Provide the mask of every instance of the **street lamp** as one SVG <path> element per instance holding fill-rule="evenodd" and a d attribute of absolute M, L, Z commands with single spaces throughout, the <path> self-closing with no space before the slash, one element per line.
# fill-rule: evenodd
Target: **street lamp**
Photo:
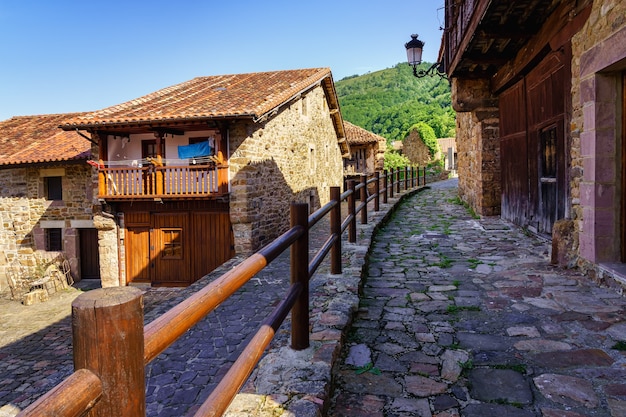
<path fill-rule="evenodd" d="M 437 62 L 431 65 L 427 70 L 419 69 L 417 67 L 422 61 L 422 56 L 423 48 L 425 43 L 419 39 L 417 34 L 411 34 L 411 40 L 405 44 L 407 55 L 407 61 L 413 68 L 413 73 L 415 77 L 420 78 L 427 76 L 432 76 L 436 75 L 442 78 L 447 78 L 447 74 L 443 71 L 441 62 Z"/>

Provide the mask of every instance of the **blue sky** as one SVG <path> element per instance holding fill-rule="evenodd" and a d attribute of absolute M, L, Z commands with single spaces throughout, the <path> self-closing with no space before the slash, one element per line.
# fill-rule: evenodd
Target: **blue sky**
<path fill-rule="evenodd" d="M 0 121 L 13 116 L 95 110 L 126 101 L 198 76 L 319 67 L 330 67 L 335 81 L 348 76 L 390 68 L 406 60 L 404 45 L 415 32 L 425 43 L 423 59 L 432 63 L 437 59 L 444 21 L 443 0 L 407 0 L 365 1 L 341 0 L 289 1 L 209 0 L 145 1 L 123 0 L 0 0 Z"/>

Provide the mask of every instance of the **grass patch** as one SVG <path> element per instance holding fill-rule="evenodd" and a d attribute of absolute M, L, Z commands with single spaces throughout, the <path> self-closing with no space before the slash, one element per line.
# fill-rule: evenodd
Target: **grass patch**
<path fill-rule="evenodd" d="M 626 341 L 619 341 L 611 348 L 620 351 L 626 351 Z"/>
<path fill-rule="evenodd" d="M 453 263 L 452 259 L 451 259 L 445 255 L 441 255 L 440 258 L 440 262 L 439 262 L 433 265 L 436 266 L 438 266 L 442 268 L 449 268 Z"/>
<path fill-rule="evenodd" d="M 355 369 L 356 374 L 359 375 L 367 372 L 371 373 L 375 375 L 380 375 L 381 373 L 380 369 L 374 367 L 373 362 L 372 364 L 371 362 L 367 364 L 362 366 Z"/>
<path fill-rule="evenodd" d="M 494 365 L 493 368 L 497 369 L 512 370 L 517 372 L 523 375 L 526 375 L 527 371 L 526 365 L 522 364 L 516 364 L 514 365 Z"/>
<path fill-rule="evenodd" d="M 465 306 L 449 305 L 447 308 L 447 312 L 450 313 L 457 313 L 463 311 L 481 311 L 480 307 L 478 306 Z"/>
<path fill-rule="evenodd" d="M 476 269 L 477 266 L 484 263 L 482 261 L 478 259 L 471 258 L 467 260 L 470 265 L 470 269 Z"/>
<path fill-rule="evenodd" d="M 516 402 L 511 402 L 505 399 L 495 399 L 497 400 L 493 400 L 489 401 L 490 403 L 502 405 L 508 405 L 521 409 L 523 408 L 523 404 Z"/>
<path fill-rule="evenodd" d="M 480 216 L 477 215 L 473 209 L 467 203 L 462 200 L 461 200 L 459 196 L 457 196 L 454 198 L 449 200 L 450 203 L 463 206 L 467 211 L 470 216 L 475 219 L 480 219 Z"/>

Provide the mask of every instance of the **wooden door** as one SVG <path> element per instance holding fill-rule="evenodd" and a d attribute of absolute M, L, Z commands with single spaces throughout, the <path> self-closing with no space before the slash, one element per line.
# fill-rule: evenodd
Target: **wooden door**
<path fill-rule="evenodd" d="M 192 263 L 194 281 L 201 278 L 231 258 L 234 254 L 232 229 L 228 212 L 194 212 L 192 215 L 193 230 L 199 232 L 194 235 L 191 247 L 193 260 Z"/>
<path fill-rule="evenodd" d="M 152 284 L 187 285 L 193 282 L 190 267 L 190 253 L 189 236 L 190 231 L 189 226 L 189 217 L 188 213 L 156 213 L 153 217 L 153 227 L 150 235 L 152 252 L 151 257 L 153 261 Z"/>
<path fill-rule="evenodd" d="M 98 234 L 97 229 L 79 229 L 79 243 L 80 265 L 80 279 L 100 279 L 99 251 L 98 250 Z"/>
<path fill-rule="evenodd" d="M 146 226 L 142 227 L 128 227 L 126 231 L 126 275 L 127 285 L 133 282 L 138 283 L 151 283 L 150 241 L 150 228 Z"/>
<path fill-rule="evenodd" d="M 564 125 L 566 125 L 569 89 L 569 51 L 556 51 L 545 58 L 526 78 L 526 97 L 529 146 L 529 183 L 531 215 L 528 223 L 536 228 L 538 233 L 549 236 L 552 232 L 552 226 L 556 220 L 564 217 L 567 200 L 567 169 L 566 156 L 568 152 L 566 145 Z"/>
<path fill-rule="evenodd" d="M 621 156 L 621 217 L 621 261 L 626 263 L 626 71 L 622 75 L 622 136 L 621 145 L 622 149 Z"/>
<path fill-rule="evenodd" d="M 525 223 L 528 217 L 529 186 L 528 161 L 529 157 L 526 116 L 524 112 L 519 110 L 525 108 L 525 82 L 522 80 L 500 95 L 499 99 L 500 113 L 500 148 L 501 170 L 501 217 L 516 224 L 521 225 Z"/>
<path fill-rule="evenodd" d="M 539 189 L 538 216 L 537 215 L 538 230 L 547 234 L 551 233 L 552 226 L 559 215 L 559 204 L 561 191 L 558 186 L 557 179 L 557 153 L 559 138 L 562 137 L 561 121 L 557 124 L 553 124 L 544 128 L 539 131 L 539 153 L 538 157 Z"/>

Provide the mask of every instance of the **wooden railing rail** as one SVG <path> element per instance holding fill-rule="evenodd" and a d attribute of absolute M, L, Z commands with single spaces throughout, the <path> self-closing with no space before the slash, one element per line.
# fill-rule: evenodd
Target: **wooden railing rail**
<path fill-rule="evenodd" d="M 41 397 L 18 415 L 22 417 L 49 416 L 77 417 L 83 415 L 95 405 L 102 395 L 102 382 L 95 374 L 88 370 L 84 369 L 79 369 Z"/>
<path fill-rule="evenodd" d="M 353 180 L 348 181 L 347 190 L 341 194 L 339 187 L 331 187 L 330 202 L 308 216 L 308 204 L 292 203 L 291 208 L 291 228 L 275 240 L 147 325 L 143 326 L 143 310 L 142 291 L 132 287 L 103 288 L 82 294 L 72 304 L 72 318 L 75 373 L 20 413 L 19 416 L 53 415 L 61 417 L 83 415 L 87 410 L 92 417 L 119 415 L 133 417 L 145 415 L 145 366 L 193 326 L 239 289 L 285 250 L 290 247 L 291 285 L 283 298 L 261 325 L 224 377 L 197 411 L 196 416 L 221 416 L 254 369 L 276 332 L 291 311 L 291 347 L 297 351 L 309 347 L 309 281 L 327 255 L 331 254 L 331 273 L 341 273 L 341 236 L 347 227 L 350 242 L 356 241 L 356 215 L 361 212 L 361 222 L 366 224 L 368 203 L 375 200 L 374 210 L 378 210 L 381 193 L 385 202 L 397 184 L 413 185 L 414 171 L 405 170 L 400 180 L 400 170 L 375 174 L 369 181 L 364 176 L 357 186 Z M 309 262 L 309 229 L 330 213 L 330 235 Z M 342 223 L 341 202 L 347 202 L 348 215 Z M 367 196 L 368 185 L 374 187 L 374 195 Z M 111 346 L 115 346 L 116 355 L 110 355 Z M 355 202 L 358 191 L 360 199 L 359 207 Z M 416 181 L 419 187 L 419 169 Z M 381 178 L 384 186 L 380 188 Z"/>

